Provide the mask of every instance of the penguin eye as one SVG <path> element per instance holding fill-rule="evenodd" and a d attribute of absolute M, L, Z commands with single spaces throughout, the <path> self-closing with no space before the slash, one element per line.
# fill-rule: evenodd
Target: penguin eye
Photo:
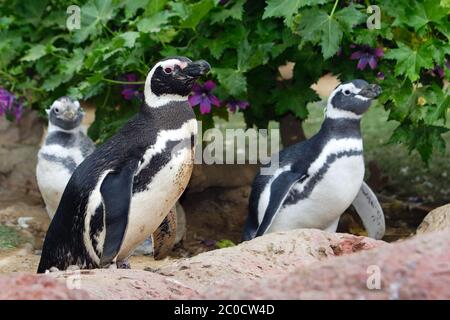
<path fill-rule="evenodd" d="M 351 93 L 351 91 L 347 89 L 347 90 L 344 91 L 344 95 L 347 96 L 349 96 Z"/>
<path fill-rule="evenodd" d="M 164 72 L 167 74 L 168 74 L 172 73 L 173 69 L 169 67 L 165 67 L 167 68 L 164 68 Z"/>

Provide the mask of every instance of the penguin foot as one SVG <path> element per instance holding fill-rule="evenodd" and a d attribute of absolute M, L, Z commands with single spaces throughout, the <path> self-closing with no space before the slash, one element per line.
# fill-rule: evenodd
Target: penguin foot
<path fill-rule="evenodd" d="M 129 260 L 127 259 L 128 260 L 120 261 L 116 262 L 116 264 L 118 269 L 131 269 L 131 266 Z"/>

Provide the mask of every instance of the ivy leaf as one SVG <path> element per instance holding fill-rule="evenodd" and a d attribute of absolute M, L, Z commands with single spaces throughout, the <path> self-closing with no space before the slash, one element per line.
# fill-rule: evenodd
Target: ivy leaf
<path fill-rule="evenodd" d="M 420 71 L 423 67 L 428 69 L 433 67 L 433 54 L 429 47 L 423 46 L 418 49 L 414 50 L 402 43 L 400 41 L 398 44 L 398 48 L 389 50 L 385 55 L 385 59 L 391 59 L 396 60 L 395 75 L 405 75 L 413 82 L 419 79 L 420 75 Z"/>
<path fill-rule="evenodd" d="M 210 11 L 215 5 L 215 0 L 202 0 L 197 3 L 188 6 L 187 8 L 188 12 L 187 16 L 183 21 L 180 26 L 182 28 L 190 28 L 195 29 L 199 23 Z"/>
<path fill-rule="evenodd" d="M 75 43 L 80 43 L 84 41 L 90 37 L 94 37 L 100 33 L 103 24 L 105 24 L 113 17 L 115 9 L 117 8 L 117 4 L 113 4 L 111 0 L 94 0 L 86 3 L 80 10 L 81 14 L 81 28 L 74 31 L 74 37 Z"/>
<path fill-rule="evenodd" d="M 406 19 L 405 17 L 404 22 L 408 25 L 414 27 L 415 30 L 418 30 L 427 24 L 431 22 L 437 22 L 444 17 L 446 17 L 448 13 L 446 10 L 442 10 L 442 8 L 440 5 L 440 0 L 426 0 L 421 2 L 413 2 L 412 5 L 407 12 Z"/>
<path fill-rule="evenodd" d="M 449 131 L 449 129 L 441 126 L 426 125 L 422 123 L 416 126 L 409 123 L 404 123 L 395 129 L 388 143 L 403 143 L 407 145 L 410 153 L 415 149 L 418 151 L 423 161 L 427 164 L 430 159 L 435 148 L 442 153 L 445 151 L 445 141 L 442 137 L 443 134 Z"/>
<path fill-rule="evenodd" d="M 334 15 L 336 19 L 342 26 L 346 32 L 351 33 L 353 29 L 354 26 L 359 24 L 365 21 L 366 16 L 358 10 L 356 8 L 354 5 L 349 5 L 351 6 L 346 7 L 341 10 L 337 11 Z"/>
<path fill-rule="evenodd" d="M 311 6 L 313 5 L 324 4 L 331 1 L 329 0 L 266 0 L 267 5 L 264 11 L 263 18 L 264 19 L 271 17 L 282 17 L 288 22 L 292 21 L 292 16 L 297 13 L 299 9 L 306 6 Z"/>
<path fill-rule="evenodd" d="M 124 46 L 129 48 L 133 48 L 137 38 L 139 37 L 139 32 L 129 31 L 119 35 L 119 37 L 123 39 L 124 41 Z"/>
<path fill-rule="evenodd" d="M 314 8 L 304 12 L 298 28 L 299 35 L 303 37 L 302 42 L 309 41 L 313 43 L 320 43 L 323 57 L 327 59 L 334 55 L 337 51 L 343 35 L 342 27 L 333 17 L 328 15 L 325 11 Z"/>
<path fill-rule="evenodd" d="M 213 13 L 211 16 L 211 22 L 212 24 L 221 23 L 230 18 L 237 20 L 242 21 L 242 17 L 244 10 L 243 5 L 244 7 L 245 0 L 238 0 L 228 9 L 223 9 L 218 12 Z"/>
<path fill-rule="evenodd" d="M 234 69 L 228 68 L 214 68 L 212 72 L 217 75 L 217 77 L 220 83 L 224 88 L 230 95 L 238 97 L 246 92 L 247 88 L 247 84 L 245 76 L 240 72 Z"/>
<path fill-rule="evenodd" d="M 150 0 L 135 0 L 131 1 L 126 1 L 125 4 L 125 17 L 128 19 L 135 15 L 138 9 L 140 9 L 145 8 Z M 158 2 L 153 0 L 150 2 Z"/>
<path fill-rule="evenodd" d="M 47 54 L 46 46 L 41 44 L 37 44 L 30 48 L 25 56 L 20 59 L 23 61 L 35 61 L 39 59 Z"/>
<path fill-rule="evenodd" d="M 173 14 L 167 11 L 162 11 L 158 13 L 157 13 L 150 17 L 146 17 L 141 19 L 137 22 L 137 28 L 140 32 L 149 33 L 155 33 L 161 31 L 164 25 L 168 23 L 169 19 Z"/>

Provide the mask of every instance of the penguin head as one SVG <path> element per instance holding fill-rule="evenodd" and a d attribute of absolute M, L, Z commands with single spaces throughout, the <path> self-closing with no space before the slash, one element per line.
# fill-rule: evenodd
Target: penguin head
<path fill-rule="evenodd" d="M 353 118 L 360 118 L 363 113 L 367 111 L 371 104 L 371 101 L 380 95 L 382 91 L 380 86 L 375 84 L 370 84 L 365 81 L 360 79 L 345 82 L 337 86 L 330 96 L 328 100 L 326 116 L 332 118 L 342 117 Z"/>
<path fill-rule="evenodd" d="M 201 76 L 207 73 L 211 68 L 208 62 L 203 60 L 193 61 L 185 57 L 178 56 L 164 59 L 158 62 L 149 73 L 146 79 L 144 92 L 146 104 L 151 107 L 156 107 L 165 104 L 171 100 L 180 101 L 186 100 L 191 92 L 194 82 Z"/>
<path fill-rule="evenodd" d="M 61 97 L 54 102 L 49 109 L 46 110 L 49 119 L 49 123 L 64 130 L 72 130 L 80 125 L 84 115 L 84 112 L 80 106 L 80 102 L 69 97 Z"/>

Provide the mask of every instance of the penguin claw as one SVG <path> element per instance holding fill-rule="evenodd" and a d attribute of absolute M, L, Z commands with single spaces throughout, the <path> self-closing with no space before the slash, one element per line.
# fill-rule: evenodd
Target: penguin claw
<path fill-rule="evenodd" d="M 119 269 L 131 269 L 131 266 L 129 260 L 123 260 L 125 261 L 120 261 L 116 262 L 116 268 Z"/>

